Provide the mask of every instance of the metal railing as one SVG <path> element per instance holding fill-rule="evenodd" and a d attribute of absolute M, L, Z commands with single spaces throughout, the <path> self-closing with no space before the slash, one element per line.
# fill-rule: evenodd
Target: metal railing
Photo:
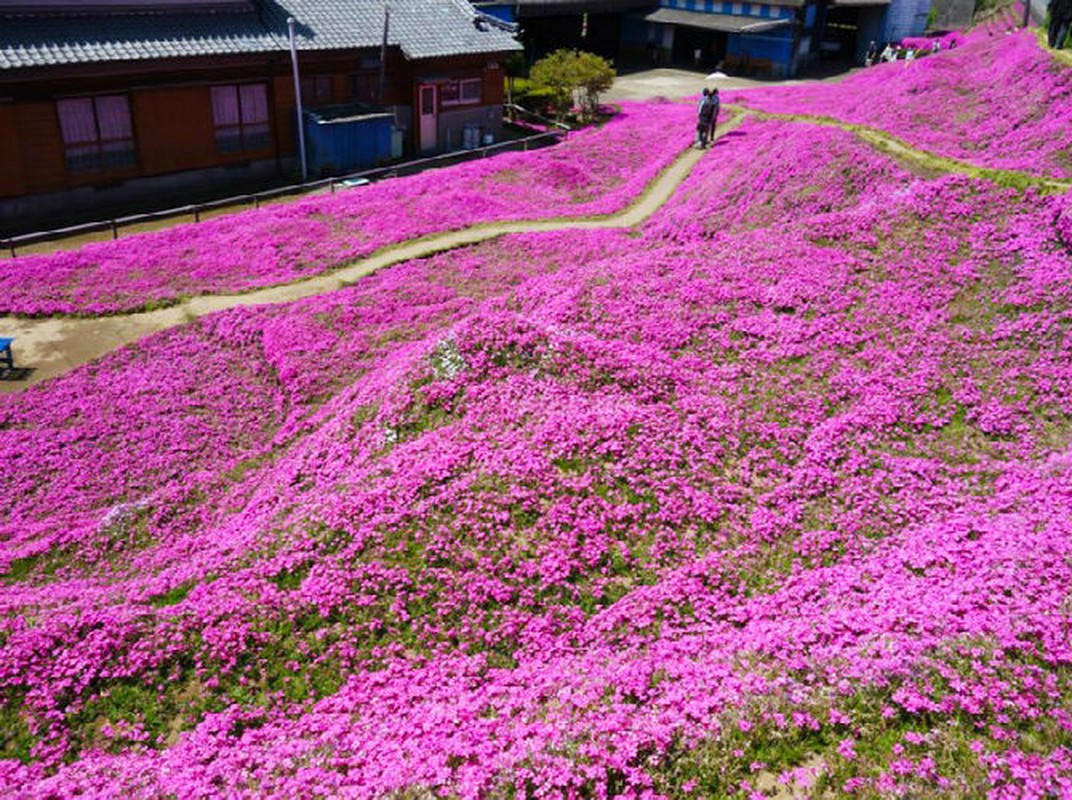
<path fill-rule="evenodd" d="M 517 122 L 519 115 L 537 120 L 544 130 L 524 137 L 360 171 L 337 176 L 170 208 L 158 211 L 141 213 L 8 237 L 0 239 L 0 251 L 6 251 L 15 258 L 19 248 L 70 237 L 110 231 L 112 240 L 120 238 L 122 228 L 174 217 L 192 217 L 196 223 L 208 212 L 233 206 L 259 206 L 263 203 L 290 195 L 296 196 L 324 190 L 334 193 L 339 187 L 346 188 L 380 179 L 416 173 L 428 169 L 484 158 L 501 152 L 521 150 L 527 151 L 533 146 L 551 144 L 566 138 L 572 130 L 569 126 L 549 119 L 515 104 L 504 104 L 504 117 L 511 122 Z"/>

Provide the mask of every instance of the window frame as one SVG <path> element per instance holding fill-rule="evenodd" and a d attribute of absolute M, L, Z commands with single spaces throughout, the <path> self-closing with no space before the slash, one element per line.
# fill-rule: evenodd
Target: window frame
<path fill-rule="evenodd" d="M 59 98 L 54 101 L 67 174 L 75 176 L 130 172 L 138 168 L 138 148 L 131 101 L 128 93 L 113 93 Z M 64 104 L 88 102 L 92 117 L 93 138 L 68 141 L 66 132 Z M 116 136 L 106 135 L 102 124 L 101 107 L 105 101 L 122 100 L 125 113 L 125 134 Z M 118 149 L 116 145 L 127 145 Z"/>
<path fill-rule="evenodd" d="M 255 154 L 269 151 L 271 147 L 271 109 L 268 101 L 269 95 L 267 83 L 262 81 L 240 83 L 217 84 L 210 87 L 210 99 L 212 107 L 214 137 L 217 155 Z M 263 119 L 246 119 L 246 109 L 243 100 L 243 89 L 260 89 L 263 93 Z M 233 92 L 237 118 L 234 122 L 220 121 L 217 115 L 216 93 L 228 90 Z"/>
<path fill-rule="evenodd" d="M 440 87 L 440 102 L 443 107 L 468 105 L 478 105 L 483 103 L 483 78 L 461 78 L 444 82 Z M 475 85 L 477 90 L 476 96 L 466 97 L 465 87 Z"/>
<path fill-rule="evenodd" d="M 301 77 L 303 105 L 309 108 L 331 104 L 334 96 L 333 76 L 328 74 L 315 74 Z"/>
<path fill-rule="evenodd" d="M 347 102 L 358 102 L 373 103 L 378 100 L 379 88 L 379 77 L 377 72 L 365 70 L 348 73 L 347 80 Z"/>

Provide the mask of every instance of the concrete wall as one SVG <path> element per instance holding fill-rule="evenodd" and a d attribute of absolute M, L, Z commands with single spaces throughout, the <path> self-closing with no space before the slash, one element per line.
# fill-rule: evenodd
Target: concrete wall
<path fill-rule="evenodd" d="M 473 106 L 440 111 L 438 125 L 440 149 L 446 151 L 461 149 L 464 129 L 467 124 L 480 128 L 480 136 L 491 134 L 496 142 L 502 138 L 502 114 L 501 105 L 493 106 Z"/>
<path fill-rule="evenodd" d="M 950 30 L 965 29 L 971 25 L 974 11 L 974 0 L 934 0 L 933 5 L 936 13 L 934 27 L 939 30 Z"/>
<path fill-rule="evenodd" d="M 882 38 L 887 41 L 898 41 L 906 37 L 922 35 L 926 28 L 927 21 L 931 6 L 931 0 L 893 0 L 887 11 L 885 32 Z"/>

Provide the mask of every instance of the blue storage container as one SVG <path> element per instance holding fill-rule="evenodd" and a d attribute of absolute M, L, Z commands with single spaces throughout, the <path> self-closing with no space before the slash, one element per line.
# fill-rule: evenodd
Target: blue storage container
<path fill-rule="evenodd" d="M 309 170 L 321 176 L 344 174 L 379 165 L 391 159 L 392 114 L 365 104 L 350 104 L 342 106 L 332 106 L 303 111 L 306 153 Z"/>

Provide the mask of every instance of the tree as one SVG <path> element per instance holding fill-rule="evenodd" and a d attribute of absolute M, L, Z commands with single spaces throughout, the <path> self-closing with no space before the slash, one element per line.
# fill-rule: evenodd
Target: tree
<path fill-rule="evenodd" d="M 608 90 L 612 86 L 615 75 L 615 71 L 608 61 L 597 55 L 586 52 L 580 52 L 575 55 L 581 106 L 584 114 L 590 119 L 595 117 L 598 112 L 599 100 L 601 94 Z"/>
<path fill-rule="evenodd" d="M 568 111 L 572 104 L 573 92 L 576 87 L 576 83 L 572 66 L 574 54 L 567 50 L 557 50 L 536 62 L 530 72 L 530 78 L 535 86 L 547 90 L 550 94 L 550 104 L 557 118 L 561 119 Z"/>
<path fill-rule="evenodd" d="M 575 101 L 580 105 L 584 116 L 591 119 L 598 110 L 599 96 L 611 86 L 615 73 L 609 62 L 595 54 L 562 49 L 554 52 L 533 64 L 530 76 L 536 86 L 547 90 L 551 95 L 551 104 L 559 120 L 571 109 Z"/>
<path fill-rule="evenodd" d="M 515 78 L 524 77 L 526 73 L 526 63 L 523 55 L 519 52 L 513 52 L 505 61 L 505 72 L 507 79 L 507 84 L 506 84 L 508 103 L 513 103 L 513 93 Z"/>

